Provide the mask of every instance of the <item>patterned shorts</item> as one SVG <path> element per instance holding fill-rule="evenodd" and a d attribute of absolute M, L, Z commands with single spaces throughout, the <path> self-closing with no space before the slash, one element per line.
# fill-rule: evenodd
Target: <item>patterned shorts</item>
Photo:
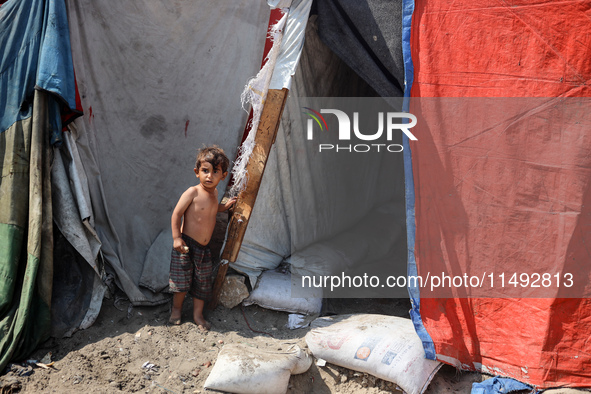
<path fill-rule="evenodd" d="M 205 247 L 183 233 L 181 236 L 189 248 L 189 253 L 182 254 L 173 249 L 171 259 L 169 282 L 169 287 L 172 292 L 188 292 L 193 297 L 202 300 L 207 301 L 212 298 L 213 288 L 213 282 L 212 278 L 213 266 L 210 249 L 206 246 Z"/>

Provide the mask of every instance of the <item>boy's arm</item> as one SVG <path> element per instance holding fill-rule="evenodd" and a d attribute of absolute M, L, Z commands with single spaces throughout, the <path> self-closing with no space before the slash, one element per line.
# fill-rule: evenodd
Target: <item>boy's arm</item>
<path fill-rule="evenodd" d="M 181 237 L 181 230 L 182 220 L 185 212 L 191 203 L 194 197 L 194 193 L 193 188 L 189 188 L 180 198 L 173 212 L 171 219 L 171 225 L 173 241 L 173 247 L 176 251 L 180 253 L 184 253 L 186 245 L 184 241 Z"/>
<path fill-rule="evenodd" d="M 227 210 L 238 200 L 236 199 L 238 198 L 234 197 L 230 199 L 224 204 L 219 204 L 218 207 L 218 212 L 222 212 Z"/>

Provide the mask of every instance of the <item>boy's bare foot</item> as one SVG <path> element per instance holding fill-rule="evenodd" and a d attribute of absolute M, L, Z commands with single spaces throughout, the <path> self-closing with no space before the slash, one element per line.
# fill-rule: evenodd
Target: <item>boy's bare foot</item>
<path fill-rule="evenodd" d="M 173 297 L 170 317 L 168 321 L 168 325 L 181 325 L 182 309 L 183 302 L 185 298 L 186 292 L 178 292 L 173 294 Z"/>
<path fill-rule="evenodd" d="M 168 324 L 171 325 L 180 325 L 181 323 L 181 314 L 182 313 L 173 311 L 168 321 Z"/>
<path fill-rule="evenodd" d="M 198 318 L 194 318 L 194 321 L 200 331 L 209 331 L 210 327 L 211 329 L 211 324 L 208 322 L 202 317 Z"/>

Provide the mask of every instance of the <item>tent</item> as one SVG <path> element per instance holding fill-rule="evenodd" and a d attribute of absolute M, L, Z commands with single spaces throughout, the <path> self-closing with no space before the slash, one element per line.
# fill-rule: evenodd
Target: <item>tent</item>
<path fill-rule="evenodd" d="M 518 227 L 519 219 L 492 232 L 484 231 L 507 210 L 516 210 L 517 198 L 500 207 L 496 200 L 478 199 L 475 192 L 454 182 L 469 173 L 475 180 L 500 177 L 499 166 L 475 166 L 462 149 L 454 149 L 473 129 L 456 130 L 433 127 L 447 122 L 446 102 L 432 104 L 427 98 L 454 97 L 586 97 L 589 71 L 587 26 L 584 5 L 572 4 L 555 13 L 549 4 L 527 2 L 494 6 L 460 3 L 321 0 L 312 5 L 309 19 L 303 17 L 306 38 L 243 245 L 234 267 L 254 279 L 262 270 L 274 268 L 295 252 L 335 239 L 354 263 L 376 248 L 368 242 L 360 247 L 344 235 L 374 213 L 403 230 L 385 235 L 389 247 L 371 257 L 408 265 L 408 273 L 426 275 L 434 266 L 477 271 L 481 264 L 501 265 L 506 255 L 490 253 L 485 244 L 508 253 L 516 232 L 527 240 L 537 234 L 562 232 L 550 247 L 543 237 L 527 245 L 529 251 L 513 261 L 542 270 L 536 255 L 551 255 L 562 271 L 571 255 L 578 264 L 585 259 L 585 173 L 584 133 L 571 144 L 580 151 L 556 150 L 555 158 L 575 156 L 579 162 L 550 162 L 540 166 L 577 175 L 563 180 L 580 186 L 569 195 L 568 211 L 557 214 L 546 207 L 532 206 L 531 227 Z M 196 147 L 216 143 L 235 158 L 247 115 L 238 99 L 247 80 L 259 71 L 270 8 L 265 2 L 207 1 L 119 4 L 103 1 L 66 1 L 60 15 L 67 16 L 72 60 L 84 115 L 72 123 L 54 157 L 61 157 L 62 193 L 53 201 L 70 201 L 70 222 L 54 222 L 71 246 L 76 234 L 84 234 L 84 241 L 55 258 L 54 265 L 64 262 L 73 290 L 84 288 L 80 311 L 62 333 L 93 323 L 106 287 L 114 283 L 134 305 L 155 305 L 166 301 L 166 264 L 170 251 L 169 216 L 180 193 L 194 182 L 192 169 Z M 554 296 L 536 299 L 465 297 L 458 293 L 430 299 L 423 289 L 411 286 L 412 318 L 427 355 L 463 369 L 491 371 L 539 386 L 589 386 L 585 325 L 591 309 L 585 299 Z M 405 97 L 403 108 L 419 115 L 418 142 L 397 136 L 404 149 L 401 155 L 367 155 L 359 166 L 355 155 L 334 156 L 329 160 L 312 149 L 303 132 L 307 118 L 301 112 L 309 97 Z M 523 134 L 526 145 L 508 145 L 511 157 L 520 158 L 539 140 L 533 129 L 517 125 L 515 131 Z M 44 9 L 45 2 L 8 0 L 0 9 L 0 20 L 19 20 L 12 11 L 33 3 Z M 541 170 L 523 175 L 532 195 L 541 194 L 540 182 L 555 173 Z M 3 344 L 3 361 L 27 352 L 49 334 L 46 330 L 18 354 Z M 293 1 L 290 11 L 308 13 L 310 2 Z M 76 108 L 74 94 L 57 91 L 71 109 Z M 532 152 L 554 149 L 562 140 L 557 137 Z M 283 39 L 287 46 L 293 39 L 288 17 Z M 7 308 L 17 308 L 12 298 L 3 300 L 3 323 Z M 518 173 L 525 163 L 516 159 L 508 172 Z M 481 216 L 481 206 L 503 210 Z M 73 273 L 68 262 L 83 259 Z M 562 183 L 549 184 L 551 191 L 563 190 Z M 6 261 L 16 262 L 21 246 Z M 351 188 L 351 179 L 364 181 Z M 280 9 L 288 4 L 271 2 Z"/>

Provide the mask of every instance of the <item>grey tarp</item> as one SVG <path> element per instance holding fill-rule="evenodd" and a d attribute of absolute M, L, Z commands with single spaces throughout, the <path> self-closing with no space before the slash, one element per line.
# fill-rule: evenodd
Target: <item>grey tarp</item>
<path fill-rule="evenodd" d="M 55 147 L 51 169 L 54 222 L 57 228 L 54 244 L 54 274 L 52 298 L 52 337 L 69 336 L 79 328 L 85 329 L 93 323 L 98 315 L 106 288 L 102 280 L 104 271 L 102 262 L 99 255 L 101 244 L 94 229 L 94 217 L 90 206 L 87 180 L 74 139 L 78 136 L 76 128 L 72 123 L 68 132 L 63 134 L 63 145 L 59 148 Z"/>
<path fill-rule="evenodd" d="M 402 47 L 402 1 L 378 0 L 359 1 L 355 0 L 318 0 L 317 4 L 319 35 L 323 42 L 374 89 L 383 97 L 399 97 L 403 96 L 405 81 Z"/>
<path fill-rule="evenodd" d="M 197 149 L 205 144 L 218 144 L 234 159 L 247 115 L 241 108 L 240 93 L 248 79 L 256 74 L 260 66 L 269 12 L 266 2 L 239 1 L 145 2 L 83 1 L 67 1 L 76 76 L 85 114 L 75 122 L 79 132 L 76 142 L 88 181 L 96 227 L 109 272 L 134 304 L 156 304 L 166 301 L 167 296 L 159 291 L 167 282 L 171 246 L 170 225 L 171 213 L 182 192 L 197 182 L 193 170 Z"/>

